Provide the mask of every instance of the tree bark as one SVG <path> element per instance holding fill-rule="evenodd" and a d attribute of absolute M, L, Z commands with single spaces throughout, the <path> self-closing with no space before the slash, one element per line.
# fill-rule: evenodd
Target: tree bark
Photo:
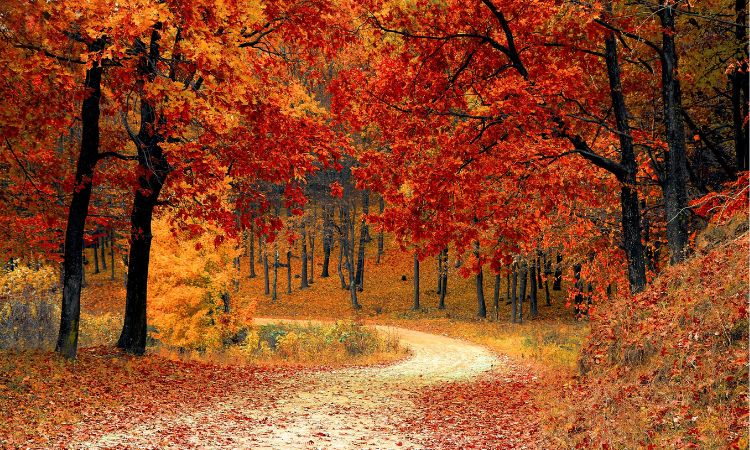
<path fill-rule="evenodd" d="M 93 244 L 92 245 L 92 249 L 94 260 L 94 274 L 96 274 L 100 273 L 99 262 L 99 250 L 98 239 L 95 239 Z"/>
<path fill-rule="evenodd" d="M 376 264 L 380 264 L 382 256 L 384 252 L 384 232 L 382 229 L 378 232 L 377 245 L 377 249 Z M 384 209 L 384 200 L 381 195 L 379 198 L 379 211 L 382 216 Z"/>
<path fill-rule="evenodd" d="M 621 185 L 621 224 L 623 236 L 623 244 L 628 264 L 628 275 L 630 291 L 636 294 L 644 289 L 646 282 L 646 276 L 644 252 L 641 236 L 641 222 L 640 203 L 637 190 L 637 165 L 632 136 L 628 120 L 628 113 L 622 88 L 620 67 L 618 59 L 616 38 L 614 33 L 609 33 L 605 39 L 605 57 L 610 88 L 610 93 L 619 135 L 621 159 L 620 164 L 624 172 L 618 177 Z"/>
<path fill-rule="evenodd" d="M 562 275 L 562 262 L 563 258 L 561 254 L 557 252 L 556 258 L 556 262 L 554 274 L 553 289 L 555 291 L 561 291 Z"/>
<path fill-rule="evenodd" d="M 263 243 L 262 235 L 259 239 L 261 252 L 260 252 L 262 259 L 263 263 L 264 277 L 264 294 L 269 296 L 270 292 L 270 283 L 269 264 L 267 250 L 267 244 Z"/>
<path fill-rule="evenodd" d="M 248 246 L 249 278 L 256 278 L 255 263 L 255 251 L 254 228 L 254 223 L 251 221 L 249 233 Z"/>
<path fill-rule="evenodd" d="M 292 292 L 292 282 L 291 263 L 292 253 L 291 249 L 288 249 L 286 253 L 286 257 L 287 279 L 287 294 L 291 294 Z"/>
<path fill-rule="evenodd" d="M 665 0 L 661 0 L 658 11 L 662 29 L 662 44 L 661 63 L 663 110 L 668 154 L 665 160 L 666 170 L 664 184 L 664 196 L 666 216 L 667 240 L 670 251 L 670 263 L 675 264 L 684 260 L 687 254 L 688 238 L 688 223 L 689 215 L 687 197 L 686 146 L 685 142 L 680 81 L 678 77 L 678 58 L 674 37 L 676 33 L 674 4 Z"/>
<path fill-rule="evenodd" d="M 413 303 L 412 310 L 416 311 L 420 309 L 420 264 L 419 259 L 415 251 L 413 258 Z"/>
<path fill-rule="evenodd" d="M 485 319 L 487 315 L 486 310 L 486 306 L 483 287 L 483 268 L 481 264 L 479 249 L 479 245 L 478 241 L 475 245 L 475 256 L 479 262 L 479 269 L 476 275 L 476 289 L 478 309 L 477 310 L 477 316 Z"/>
<path fill-rule="evenodd" d="M 323 248 L 324 254 L 323 265 L 321 274 L 321 278 L 325 278 L 329 277 L 329 272 L 330 256 L 332 248 L 334 242 L 333 235 L 334 232 L 333 217 L 334 212 L 332 207 L 328 207 L 324 205 L 323 208 Z"/>
<path fill-rule="evenodd" d="M 522 260 L 520 264 L 519 275 L 520 280 L 519 281 L 520 286 L 519 287 L 519 323 L 523 323 L 523 305 L 526 299 L 527 278 L 528 268 L 526 261 Z"/>
<path fill-rule="evenodd" d="M 110 264 L 111 278 L 110 276 L 111 281 L 115 281 L 115 267 L 114 244 L 114 233 L 113 229 L 109 229 L 110 255 Z"/>
<path fill-rule="evenodd" d="M 447 294 L 448 274 L 448 248 L 446 247 L 441 251 L 440 257 L 442 261 L 440 277 L 440 297 L 438 309 L 444 310 L 446 307 L 445 303 L 445 299 Z"/>
<path fill-rule="evenodd" d="M 512 281 L 511 292 L 512 314 L 512 322 L 517 324 L 519 314 L 518 313 L 519 299 L 517 294 L 518 282 L 518 264 L 515 260 L 512 265 Z"/>
<path fill-rule="evenodd" d="M 363 291 L 363 282 L 365 259 L 365 246 L 369 236 L 369 227 L 364 217 L 369 213 L 369 191 L 363 191 L 362 195 L 363 213 L 360 228 L 359 250 L 357 260 L 356 281 L 359 291 Z"/>
<path fill-rule="evenodd" d="M 301 266 L 300 285 L 300 289 L 304 289 L 309 287 L 308 278 L 308 261 L 307 242 L 307 238 L 306 227 L 304 219 L 300 223 L 301 241 Z"/>
<path fill-rule="evenodd" d="M 131 241 L 126 292 L 126 302 L 124 324 L 117 346 L 130 353 L 142 355 L 145 351 L 147 332 L 147 299 L 148 275 L 152 237 L 152 225 L 153 211 L 170 170 L 169 166 L 160 144 L 164 138 L 156 131 L 161 120 L 157 121 L 156 110 L 146 96 L 141 96 L 141 124 L 137 138 L 138 162 L 138 188 L 135 193 L 131 217 Z M 142 55 L 139 66 L 141 73 L 152 81 L 155 76 L 156 62 L 159 58 L 159 44 L 161 24 L 153 26 L 148 55 Z"/>
<path fill-rule="evenodd" d="M 104 235 L 102 235 L 99 239 L 101 265 L 102 271 L 106 271 L 107 269 L 106 254 L 106 243 Z"/>
<path fill-rule="evenodd" d="M 68 211 L 63 258 L 63 279 L 61 317 L 56 352 L 68 359 L 74 359 L 77 353 L 80 313 L 80 297 L 83 280 L 83 264 L 84 230 L 89 208 L 94 170 L 99 154 L 99 127 L 102 69 L 96 61 L 86 72 L 85 86 L 89 94 L 83 101 L 81 114 L 82 124 L 81 146 L 78 158 L 75 178 L 76 182 Z"/>
<path fill-rule="evenodd" d="M 538 293 L 538 279 L 537 266 L 532 258 L 532 264 L 530 268 L 530 278 L 529 276 L 530 284 L 530 313 L 532 318 L 537 317 L 538 313 L 537 295 Z"/>
<path fill-rule="evenodd" d="M 494 303 L 495 319 L 496 321 L 499 319 L 500 297 L 501 274 L 497 274 L 495 275 L 494 294 L 494 299 L 493 297 Z"/>

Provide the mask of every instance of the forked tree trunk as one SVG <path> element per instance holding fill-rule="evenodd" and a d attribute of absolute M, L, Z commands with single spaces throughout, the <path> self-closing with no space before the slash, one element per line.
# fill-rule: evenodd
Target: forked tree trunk
<path fill-rule="evenodd" d="M 148 276 L 152 238 L 152 226 L 153 212 L 158 200 L 159 195 L 169 173 L 170 167 L 160 145 L 164 138 L 156 131 L 161 124 L 157 119 L 156 110 L 149 100 L 142 96 L 140 109 L 141 125 L 137 138 L 138 162 L 139 167 L 138 188 L 135 193 L 131 219 L 131 239 L 126 297 L 125 317 L 123 327 L 118 343 L 118 347 L 130 353 L 141 355 L 145 352 L 147 333 L 147 298 Z M 155 75 L 156 62 L 159 58 L 160 23 L 153 27 L 148 55 L 142 55 L 139 68 L 142 74 L 152 80 Z"/>

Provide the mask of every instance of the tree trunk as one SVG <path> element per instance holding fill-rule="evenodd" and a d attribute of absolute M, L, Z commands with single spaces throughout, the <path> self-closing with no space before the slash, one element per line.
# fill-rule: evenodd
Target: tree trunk
<path fill-rule="evenodd" d="M 334 230 L 333 221 L 333 207 L 329 208 L 324 205 L 323 208 L 323 245 L 324 257 L 321 278 L 325 278 L 329 277 L 329 272 L 330 256 L 334 240 L 333 237 Z"/>
<path fill-rule="evenodd" d="M 538 285 L 538 273 L 536 264 L 532 258 L 532 264 L 530 270 L 530 313 L 532 318 L 537 317 L 538 313 L 537 297 L 538 291 L 537 289 Z"/>
<path fill-rule="evenodd" d="M 360 231 L 359 248 L 357 260 L 356 280 L 359 291 L 363 291 L 363 281 L 365 258 L 365 247 L 369 234 L 368 225 L 364 217 L 369 213 L 369 191 L 363 191 L 362 196 L 363 210 L 363 214 L 360 227 Z"/>
<path fill-rule="evenodd" d="M 254 224 L 252 221 L 250 225 L 248 244 L 249 278 L 256 278 L 255 263 L 255 251 L 254 228 Z"/>
<path fill-rule="evenodd" d="M 689 212 L 687 200 L 686 149 L 682 111 L 681 89 L 678 77 L 678 58 L 674 38 L 676 33 L 674 4 L 665 0 L 661 0 L 658 13 L 663 31 L 661 61 L 663 109 L 667 145 L 669 150 L 665 162 L 666 170 L 664 184 L 664 196 L 666 215 L 667 240 L 670 251 L 670 264 L 676 264 L 685 259 L 687 253 Z"/>
<path fill-rule="evenodd" d="M 277 298 L 278 272 L 279 262 L 279 257 L 278 246 L 277 242 L 274 242 L 274 255 L 273 272 L 272 295 L 272 302 L 276 302 Z"/>
<path fill-rule="evenodd" d="M 292 284 L 291 261 L 292 253 L 291 249 L 288 249 L 286 253 L 286 257 L 287 279 L 287 294 L 291 294 L 292 292 Z"/>
<path fill-rule="evenodd" d="M 78 158 L 75 178 L 76 182 L 68 212 L 68 219 L 66 228 L 63 261 L 63 278 L 61 316 L 56 352 L 68 359 L 74 359 L 77 354 L 77 349 L 80 314 L 80 297 L 84 273 L 82 254 L 84 246 L 84 232 L 91 196 L 93 175 L 99 152 L 99 127 L 102 69 L 96 61 L 86 72 L 85 86 L 90 94 L 83 101 L 81 114 L 82 128 L 80 152 Z"/>
<path fill-rule="evenodd" d="M 440 279 L 440 297 L 439 304 L 438 308 L 442 310 L 446 309 L 445 300 L 447 294 L 448 272 L 448 251 L 447 247 L 441 251 L 440 257 L 442 262 L 441 266 Z"/>
<path fill-rule="evenodd" d="M 105 248 L 106 250 L 106 242 L 104 236 L 102 235 L 99 239 L 101 265 L 102 271 L 106 271 L 107 269 L 106 256 Z"/>
<path fill-rule="evenodd" d="M 499 318 L 500 296 L 501 274 L 496 274 L 495 276 L 494 295 L 494 299 L 493 297 L 494 302 L 495 318 L 496 322 Z"/>
<path fill-rule="evenodd" d="M 512 265 L 512 281 L 511 292 L 512 314 L 512 322 L 517 324 L 518 318 L 518 312 L 519 300 L 517 295 L 518 279 L 518 263 L 514 261 Z"/>
<path fill-rule="evenodd" d="M 416 311 L 420 309 L 420 264 L 418 256 L 415 251 L 413 258 L 413 303 L 412 310 Z"/>
<path fill-rule="evenodd" d="M 115 281 L 115 267 L 114 244 L 114 233 L 113 229 L 109 229 L 110 255 L 110 262 L 111 278 L 110 276 L 111 281 Z"/>
<path fill-rule="evenodd" d="M 339 256 L 337 269 L 342 289 L 348 290 L 349 288 L 344 275 L 343 266 L 344 256 L 347 248 L 346 243 L 347 239 L 348 227 L 346 223 L 344 207 L 341 206 L 339 211 L 340 219 L 340 224 L 339 233 L 340 237 L 339 246 Z"/>
<path fill-rule="evenodd" d="M 745 121 L 748 116 L 747 108 L 748 104 L 747 86 L 748 84 L 748 67 L 746 62 L 742 62 L 730 72 L 729 77 L 731 85 L 731 99 L 734 137 L 736 161 L 736 172 L 747 171 L 749 167 L 748 160 L 748 147 L 750 140 L 750 128 Z"/>
<path fill-rule="evenodd" d="M 304 289 L 309 287 L 308 278 L 308 261 L 307 242 L 307 238 L 306 227 L 304 219 L 300 223 L 301 241 L 301 266 L 300 285 L 300 289 Z M 291 267 L 289 270 L 291 271 Z"/>
<path fill-rule="evenodd" d="M 522 260 L 520 264 L 519 276 L 520 280 L 519 293 L 519 322 L 523 322 L 523 305 L 526 300 L 527 277 L 528 271 L 528 267 L 526 261 Z"/>
<path fill-rule="evenodd" d="M 315 267 L 314 263 L 315 251 L 315 241 L 316 235 L 315 226 L 317 222 L 317 209 L 313 208 L 313 215 L 312 226 L 309 234 L 310 246 L 310 252 L 309 257 L 310 267 L 308 272 L 309 276 L 308 284 L 311 285 L 314 281 L 314 271 Z"/>
<path fill-rule="evenodd" d="M 92 249 L 94 260 L 94 274 L 96 274 L 100 273 L 99 264 L 99 259 L 98 255 L 99 249 L 98 240 L 95 240 L 91 247 Z"/>
<path fill-rule="evenodd" d="M 605 57 L 610 88 L 610 93 L 619 135 L 620 147 L 620 165 L 624 171 L 618 176 L 621 186 L 621 224 L 623 235 L 623 244 L 628 265 L 628 276 L 631 293 L 637 293 L 644 289 L 646 281 L 646 276 L 644 252 L 641 236 L 641 222 L 640 203 L 637 190 L 637 165 L 632 136 L 628 120 L 628 113 L 621 81 L 621 73 L 618 58 L 616 36 L 610 32 L 605 39 Z M 611 9 L 611 3 L 607 7 Z"/>
<path fill-rule="evenodd" d="M 269 296 L 270 292 L 270 283 L 269 264 L 267 250 L 267 244 L 264 244 L 261 235 L 259 243 L 260 254 L 262 258 L 264 274 L 264 294 Z"/>
<path fill-rule="evenodd" d="M 478 309 L 477 312 L 477 316 L 485 319 L 487 315 L 486 310 L 486 305 L 484 296 L 483 283 L 483 268 L 481 264 L 479 249 L 479 243 L 475 243 L 475 256 L 479 262 L 479 270 L 476 276 L 476 288 Z"/>
<path fill-rule="evenodd" d="M 350 292 L 352 308 L 356 310 L 361 309 L 360 305 L 357 298 L 357 292 L 356 277 L 354 263 L 354 255 L 353 246 L 349 243 L 353 243 L 354 231 L 353 220 L 350 213 L 348 205 L 342 207 L 342 229 L 346 230 L 343 235 L 342 242 L 342 250 L 345 256 L 345 265 L 348 275 L 348 279 L 349 283 L 348 287 Z"/>
<path fill-rule="evenodd" d="M 384 232 L 382 229 L 378 232 L 377 245 L 377 249 L 376 264 L 380 264 L 382 256 L 384 252 Z M 379 198 L 379 211 L 382 216 L 384 209 L 384 200 L 381 195 Z"/>
<path fill-rule="evenodd" d="M 563 257 L 559 252 L 556 256 L 556 264 L 554 273 L 553 290 L 557 291 L 561 291 L 562 275 L 562 263 Z"/>
<path fill-rule="evenodd" d="M 153 211 L 164 183 L 171 169 L 160 145 L 164 138 L 156 131 L 162 120 L 157 120 L 156 111 L 153 105 L 142 94 L 141 99 L 141 124 L 137 138 L 139 185 L 136 191 L 131 216 L 131 240 L 126 297 L 125 317 L 123 327 L 117 346 L 127 352 L 142 355 L 145 351 L 147 332 L 147 299 L 148 275 L 152 237 L 152 225 Z M 148 55 L 142 55 L 139 65 L 140 72 L 151 80 L 155 77 L 156 62 L 159 58 L 160 23 L 153 27 Z"/>

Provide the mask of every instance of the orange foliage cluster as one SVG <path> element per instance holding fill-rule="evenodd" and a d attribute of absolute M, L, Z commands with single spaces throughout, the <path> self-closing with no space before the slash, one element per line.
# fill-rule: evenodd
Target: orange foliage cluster
<path fill-rule="evenodd" d="M 670 448 L 747 448 L 748 410 L 747 402 L 748 382 L 748 241 L 746 217 L 743 213 L 723 229 L 725 235 L 707 244 L 704 251 L 686 263 L 669 268 L 643 293 L 632 299 L 618 299 L 598 311 L 592 322 L 591 339 L 583 351 L 580 363 L 583 375 L 568 386 L 563 395 L 550 410 L 550 429 L 565 430 L 562 434 L 555 432 L 558 446 L 569 448 L 597 448 L 616 441 L 627 447 Z"/>
<path fill-rule="evenodd" d="M 300 367 L 274 368 L 234 365 L 226 366 L 193 361 L 174 361 L 153 355 L 140 358 L 122 356 L 118 351 L 102 347 L 82 349 L 75 364 L 65 363 L 46 353 L 0 353 L 0 448 L 42 448 L 63 447 L 107 434 L 125 431 L 135 424 L 166 417 L 178 416 L 187 409 L 205 408 L 240 392 L 247 401 L 264 402 L 273 394 L 278 381 L 300 371 Z M 137 386 L 133 386 L 133 380 L 138 380 Z"/>

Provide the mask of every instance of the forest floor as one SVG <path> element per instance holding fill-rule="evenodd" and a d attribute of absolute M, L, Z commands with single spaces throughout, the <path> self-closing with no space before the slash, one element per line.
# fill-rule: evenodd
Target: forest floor
<path fill-rule="evenodd" d="M 496 390 L 506 388 L 508 397 L 514 396 L 519 369 L 509 359 L 496 356 L 483 347 L 460 340 L 397 327 L 379 326 L 379 332 L 395 334 L 411 353 L 410 357 L 392 365 L 304 372 L 277 380 L 268 397 L 264 392 L 235 393 L 216 404 L 207 404 L 193 410 L 183 410 L 174 415 L 168 414 L 121 431 L 100 435 L 95 439 L 76 443 L 78 448 L 147 448 L 155 445 L 161 448 L 332 448 L 449 448 L 472 439 L 471 434 L 480 430 L 484 448 L 536 448 L 515 439 L 526 439 L 528 420 L 525 426 L 514 430 L 512 418 L 508 417 L 500 432 L 493 427 L 473 428 L 472 416 L 463 411 L 475 396 L 463 389 L 464 384 L 491 377 Z M 462 432 L 448 433 L 441 423 L 458 428 L 465 428 L 466 436 L 461 436 Z M 492 419 L 480 411 L 473 417 L 478 420 Z M 461 411 L 458 424 L 452 414 Z M 278 322 L 272 319 L 260 319 L 261 323 Z M 504 380 L 506 385 L 498 384 L 496 380 Z"/>

